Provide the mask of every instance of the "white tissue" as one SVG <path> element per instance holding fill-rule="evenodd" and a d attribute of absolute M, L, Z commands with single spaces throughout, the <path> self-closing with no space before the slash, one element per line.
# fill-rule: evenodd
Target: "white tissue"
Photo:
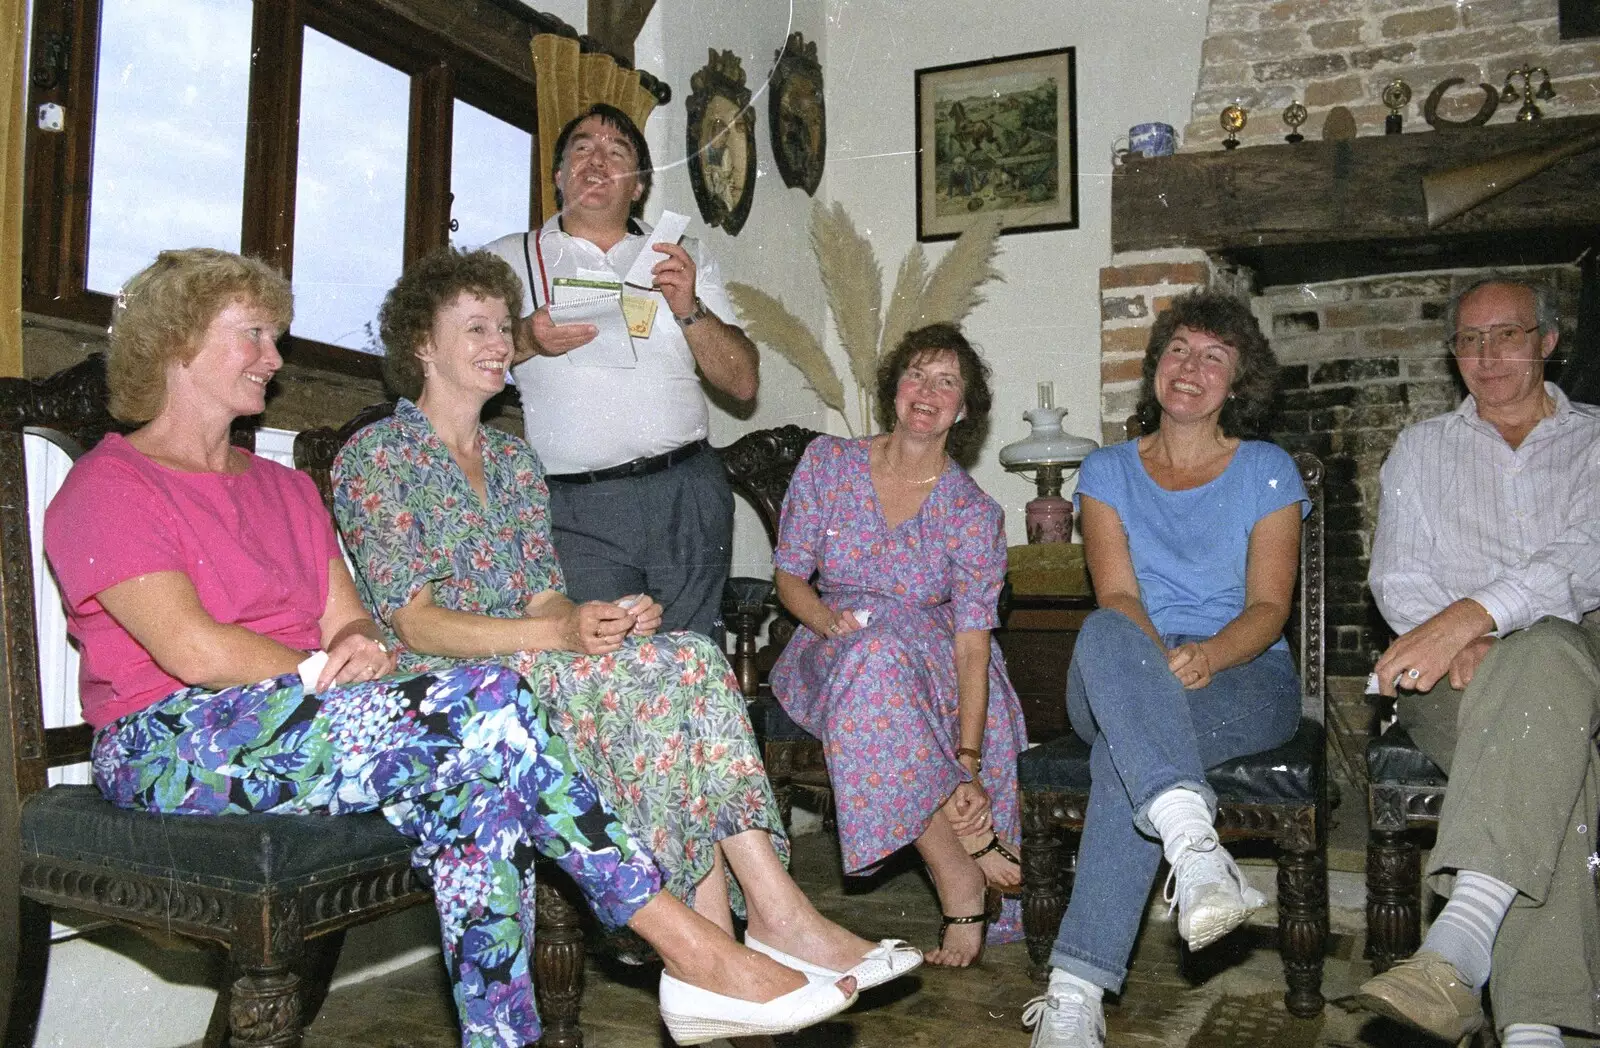
<path fill-rule="evenodd" d="M 314 652 L 299 664 L 297 668 L 306 692 L 315 693 L 320 675 L 328 660 L 328 655 L 326 651 L 319 650 Z"/>
<path fill-rule="evenodd" d="M 866 609 L 852 610 L 852 614 L 861 627 L 865 627 L 869 625 L 871 615 L 871 611 Z"/>

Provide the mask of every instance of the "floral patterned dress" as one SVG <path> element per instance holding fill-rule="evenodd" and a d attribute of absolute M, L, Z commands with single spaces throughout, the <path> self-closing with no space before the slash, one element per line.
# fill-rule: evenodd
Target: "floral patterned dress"
<path fill-rule="evenodd" d="M 954 647 L 956 632 L 998 627 L 996 603 L 1007 567 L 1002 509 L 959 467 L 948 465 L 916 516 L 889 530 L 872 484 L 868 457 L 870 441 L 818 437 L 796 467 L 784 504 L 775 567 L 815 582 L 823 601 L 832 608 L 871 611 L 869 626 L 840 638 L 824 638 L 801 626 L 771 673 L 773 692 L 791 719 L 823 741 L 834 795 L 845 872 L 866 874 L 891 853 L 915 840 L 958 784 L 971 778 L 955 755 L 958 739 L 958 695 Z M 996 832 L 1014 853 L 1020 844 L 1016 760 L 1026 741 L 1022 712 L 997 644 L 991 641 L 988 706 L 980 781 L 990 798 Z M 989 942 L 1020 938 L 1018 907 L 1009 899 L 1002 919 L 990 927 Z"/>
<path fill-rule="evenodd" d="M 527 678 L 577 760 L 635 836 L 649 848 L 666 876 L 665 889 L 686 902 L 713 866 L 715 841 L 752 829 L 768 832 L 781 859 L 788 861 L 788 843 L 735 677 L 721 651 L 703 635 L 677 632 L 627 640 L 621 650 L 598 658 L 565 651 L 523 651 L 502 659 Z M 503 618 L 519 617 L 532 597 L 564 586 L 551 538 L 543 466 L 526 442 L 484 426 L 479 432 L 488 498 L 483 504 L 417 405 L 402 398 L 391 417 L 362 430 L 341 451 L 334 464 L 335 515 L 354 562 L 364 600 L 399 651 L 401 670 L 439 669 L 464 661 L 409 651 L 392 632 L 392 615 L 430 582 L 435 603 L 444 608 Z M 742 899 L 729 879 L 734 906 L 742 912 Z"/>

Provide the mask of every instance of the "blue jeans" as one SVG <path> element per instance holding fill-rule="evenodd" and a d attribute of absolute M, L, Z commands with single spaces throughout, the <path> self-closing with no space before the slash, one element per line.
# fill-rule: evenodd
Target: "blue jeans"
<path fill-rule="evenodd" d="M 1164 651 L 1124 614 L 1104 609 L 1091 612 L 1078 636 L 1067 688 L 1068 712 L 1075 731 L 1091 748 L 1091 788 L 1073 892 L 1051 956 L 1051 964 L 1111 991 L 1121 990 L 1141 918 L 1162 858 L 1161 844 L 1145 813 L 1152 799 L 1179 786 L 1202 794 L 1214 812 L 1216 797 L 1205 781 L 1205 769 L 1242 755 L 1268 750 L 1292 738 L 1299 721 L 1301 692 L 1290 655 L 1286 649 L 1269 650 L 1248 663 L 1220 671 L 1204 689 L 1185 690 L 1168 668 Z M 1162 638 L 1168 648 L 1203 638 L 1175 635 Z"/>

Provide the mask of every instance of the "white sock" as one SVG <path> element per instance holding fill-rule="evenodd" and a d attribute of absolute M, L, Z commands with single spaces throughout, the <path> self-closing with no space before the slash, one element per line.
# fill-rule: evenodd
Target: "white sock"
<path fill-rule="evenodd" d="M 1564 1041 L 1557 1027 L 1543 1024 L 1515 1023 L 1507 1026 L 1502 1032 L 1500 1044 L 1504 1048 L 1564 1048 Z"/>
<path fill-rule="evenodd" d="M 1449 960 L 1464 980 L 1475 989 L 1481 989 L 1489 980 L 1493 945 L 1501 924 L 1517 893 L 1515 888 L 1485 874 L 1463 870 L 1457 874 L 1450 899 L 1430 927 L 1420 949 L 1437 953 Z"/>
<path fill-rule="evenodd" d="M 1094 1002 L 1101 1002 L 1104 990 L 1099 986 L 1059 968 L 1052 968 L 1049 983 L 1050 990 L 1067 988 L 1076 989 L 1088 1000 Z"/>
<path fill-rule="evenodd" d="M 1212 814 L 1201 794 L 1182 787 L 1167 790 L 1151 801 L 1146 811 L 1147 817 L 1157 830 L 1162 842 L 1164 855 L 1169 863 L 1174 863 L 1191 841 L 1217 840 Z"/>

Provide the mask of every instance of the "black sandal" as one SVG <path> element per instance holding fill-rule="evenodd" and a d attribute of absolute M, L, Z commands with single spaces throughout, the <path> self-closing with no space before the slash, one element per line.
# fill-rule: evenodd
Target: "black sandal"
<path fill-rule="evenodd" d="M 1020 859 L 1003 844 L 997 834 L 992 835 L 990 841 L 984 846 L 975 852 L 969 853 L 970 857 L 976 860 L 992 852 L 998 852 L 1002 858 L 1017 866 L 1020 870 L 1021 866 Z"/>
<path fill-rule="evenodd" d="M 987 929 L 988 924 L 999 917 L 1002 904 L 1002 897 L 999 891 L 992 887 L 985 887 L 985 911 L 979 914 L 964 916 L 952 916 L 941 914 L 941 925 L 938 942 L 938 949 L 943 950 L 945 937 L 948 928 L 955 925 L 979 924 L 983 926 L 980 931 L 979 948 L 977 953 L 966 967 L 975 966 L 981 961 L 985 950 Z"/>

